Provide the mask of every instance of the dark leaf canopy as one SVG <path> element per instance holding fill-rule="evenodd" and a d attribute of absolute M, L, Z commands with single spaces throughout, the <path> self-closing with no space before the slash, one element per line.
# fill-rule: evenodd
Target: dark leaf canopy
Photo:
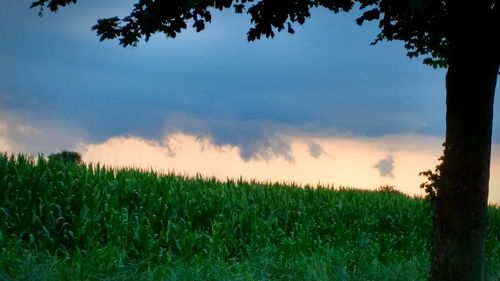
<path fill-rule="evenodd" d="M 52 154 L 48 156 L 49 161 L 57 161 L 62 162 L 66 164 L 83 164 L 82 155 L 79 153 L 74 151 L 70 151 L 62 150 L 61 152 Z"/>
<path fill-rule="evenodd" d="M 424 63 L 437 67 L 447 66 L 449 29 L 450 25 L 449 16 L 449 6 L 454 0 L 292 0 L 183 0 L 138 0 L 129 15 L 123 18 L 115 17 L 97 20 L 97 24 L 93 26 L 101 40 L 110 39 L 118 39 L 122 46 L 136 46 L 142 37 L 147 42 L 153 33 L 162 33 L 169 37 L 175 38 L 178 33 L 190 26 L 198 32 L 203 30 L 211 20 L 211 10 L 233 9 L 237 13 L 245 12 L 250 15 L 251 26 L 247 34 L 248 41 L 252 41 L 264 37 L 274 37 L 276 32 L 287 30 L 290 34 L 295 32 L 293 26 L 297 24 L 302 25 L 310 15 L 310 8 L 323 7 L 335 13 L 349 11 L 354 8 L 363 11 L 362 16 L 356 20 L 360 25 L 367 21 L 379 21 L 380 33 L 374 40 L 373 44 L 383 40 L 399 40 L 403 41 L 410 57 L 425 56 Z M 493 30 L 497 31 L 496 38 L 500 40 L 500 8 L 497 0 L 483 0 L 469 5 L 482 5 L 487 7 L 488 15 L 491 19 L 490 24 L 496 25 Z M 33 2 L 31 7 L 39 7 L 41 13 L 45 7 L 55 12 L 61 7 L 77 2 L 77 0 L 39 0 Z"/>

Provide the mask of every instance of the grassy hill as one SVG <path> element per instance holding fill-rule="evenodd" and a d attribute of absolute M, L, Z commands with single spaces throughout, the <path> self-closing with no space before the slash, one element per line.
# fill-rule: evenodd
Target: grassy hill
<path fill-rule="evenodd" d="M 314 188 L 303 188 L 278 184 L 235 181 L 220 182 L 214 179 L 192 178 L 128 169 L 115 170 L 99 166 L 71 165 L 63 162 L 0 154 L 0 280 L 316 280 L 425 280 L 429 269 L 429 240 L 431 228 L 431 211 L 429 205 L 421 199 L 409 197 L 389 189 L 373 192 L 352 189 Z M 490 207 L 487 245 L 487 280 L 500 280 L 500 207 Z"/>

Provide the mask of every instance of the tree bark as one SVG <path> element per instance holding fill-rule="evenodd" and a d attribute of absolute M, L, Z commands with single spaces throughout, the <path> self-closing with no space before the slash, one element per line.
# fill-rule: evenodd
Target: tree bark
<path fill-rule="evenodd" d="M 484 243 L 487 219 L 487 206 L 490 160 L 494 92 L 498 67 L 487 74 L 476 69 L 466 70 L 450 67 L 447 74 L 447 126 L 444 158 L 441 174 L 441 179 L 434 212 L 434 222 L 432 260 L 430 280 L 435 281 L 451 280 L 456 281 L 462 280 L 479 281 L 484 280 Z"/>
<path fill-rule="evenodd" d="M 429 281 L 484 281 L 485 253 L 484 245 L 487 223 L 487 206 L 490 162 L 494 95 L 499 66 L 498 43 L 492 38 L 497 36 L 488 32 L 498 28 L 488 26 L 487 14 L 483 14 L 484 18 L 474 22 L 471 11 L 462 10 L 451 21 L 449 44 L 448 70 L 446 78 L 446 89 L 447 93 L 446 136 L 444 157 L 435 205 L 432 248 L 432 260 Z"/>

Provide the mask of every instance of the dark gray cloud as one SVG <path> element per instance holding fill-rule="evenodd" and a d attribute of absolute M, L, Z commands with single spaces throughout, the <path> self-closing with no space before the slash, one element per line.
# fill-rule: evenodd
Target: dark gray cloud
<path fill-rule="evenodd" d="M 394 160 L 392 155 L 387 155 L 386 157 L 377 162 L 374 166 L 379 172 L 380 176 L 383 177 L 388 177 L 392 178 L 394 177 L 393 173 L 394 167 Z"/>
<path fill-rule="evenodd" d="M 64 122 L 54 123 L 49 122 L 41 116 L 27 113 L 24 116 L 4 111 L 0 113 L 0 139 L 3 139 L 8 147 L 10 152 L 15 153 L 26 153 L 36 155 L 40 153 L 47 155 L 64 149 L 69 150 L 78 150 L 78 145 L 84 141 L 85 135 L 84 133 L 68 126 Z M 4 148 L 0 147 L 1 152 Z"/>
<path fill-rule="evenodd" d="M 115 42 L 99 42 L 91 28 L 98 18 L 124 14 L 132 8 L 133 1 L 80 1 L 76 6 L 40 18 L 22 1 L 8 1 L 0 11 L 0 32 L 3 42 L 0 46 L 0 111 L 8 110 L 19 113 L 36 112 L 40 117 L 56 124 L 61 120 L 76 131 L 83 132 L 88 140 L 95 142 L 119 135 L 133 135 L 159 140 L 166 131 L 178 130 L 196 135 L 210 136 L 218 144 L 239 145 L 243 159 L 279 157 L 292 161 L 287 142 L 277 136 L 288 132 L 321 134 L 342 133 L 366 136 L 377 136 L 394 133 L 421 133 L 442 135 L 444 121 L 444 71 L 434 71 L 416 61 L 407 60 L 402 45 L 382 43 L 374 47 L 368 45 L 377 33 L 377 27 L 368 25 L 358 29 L 354 16 L 332 15 L 325 10 L 314 10 L 310 21 L 297 29 L 294 35 L 280 34 L 274 39 L 248 43 L 244 37 L 249 25 L 247 16 L 214 12 L 214 22 L 199 34 L 189 31 L 172 40 L 157 36 L 135 48 L 122 48 Z M 310 152 L 314 158 L 321 151 L 313 147 Z M 176 114 L 185 116 L 184 120 L 171 117 Z M 496 138 L 500 139 L 500 130 L 494 130 Z"/>
<path fill-rule="evenodd" d="M 322 156 L 325 152 L 321 145 L 315 142 L 312 141 L 307 143 L 309 151 L 309 154 L 316 159 Z"/>
<path fill-rule="evenodd" d="M 256 157 L 252 155 L 255 155 L 259 158 L 266 160 L 270 160 L 274 158 L 281 157 L 290 162 L 294 162 L 294 157 L 291 151 L 291 148 L 289 143 L 281 138 L 277 136 L 267 139 L 262 140 L 258 143 L 258 147 L 254 151 L 250 150 L 246 151 L 242 153 L 243 159 L 250 157 Z"/>
<path fill-rule="evenodd" d="M 203 118 L 197 118 L 183 114 L 169 114 L 163 125 L 163 133 L 181 132 L 210 138 L 215 145 L 231 144 L 239 147 L 241 158 L 245 160 L 259 159 L 268 160 L 278 157 L 282 158 L 293 163 L 294 159 L 289 142 L 280 137 L 278 133 L 291 132 L 292 128 L 289 128 L 285 125 L 280 125 L 273 123 L 260 122 L 244 120 L 226 120 Z"/>

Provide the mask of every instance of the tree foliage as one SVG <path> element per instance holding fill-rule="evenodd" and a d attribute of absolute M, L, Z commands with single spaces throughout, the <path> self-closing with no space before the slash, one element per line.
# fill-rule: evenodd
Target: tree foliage
<path fill-rule="evenodd" d="M 422 190 L 423 188 L 426 195 L 424 198 L 432 204 L 434 204 L 437 197 L 441 179 L 441 173 L 444 157 L 442 156 L 438 159 L 439 163 L 435 167 L 434 171 L 430 170 L 423 171 L 419 173 L 419 176 L 423 176 L 427 178 L 427 180 L 419 185 Z"/>
<path fill-rule="evenodd" d="M 77 152 L 71 151 L 62 150 L 61 152 L 52 154 L 48 156 L 49 161 L 58 161 L 63 162 L 67 164 L 83 164 L 83 162 L 81 154 Z"/>
<path fill-rule="evenodd" d="M 100 40 L 117 39 L 122 46 L 136 46 L 142 38 L 147 42 L 154 33 L 162 33 L 169 37 L 175 37 L 190 25 L 198 32 L 203 30 L 212 18 L 211 10 L 215 9 L 220 10 L 232 8 L 237 13 L 249 13 L 252 26 L 247 33 L 247 39 L 251 41 L 265 37 L 274 37 L 276 33 L 285 29 L 290 33 L 294 33 L 294 24 L 302 25 L 310 15 L 310 9 L 317 7 L 324 7 L 335 13 L 358 9 L 363 13 L 356 21 L 360 25 L 367 21 L 379 21 L 380 32 L 373 42 L 374 44 L 382 40 L 400 40 L 404 42 L 409 57 L 424 56 L 424 63 L 437 67 L 443 67 L 447 66 L 448 48 L 448 31 L 450 27 L 448 19 L 449 1 L 423 0 L 265 0 L 258 1 L 248 0 L 180 0 L 176 1 L 144 0 L 138 0 L 129 15 L 122 18 L 116 16 L 99 20 L 92 28 L 100 36 Z M 55 12 L 61 7 L 78 2 L 75 0 L 37 0 L 32 3 L 31 8 L 39 7 L 41 14 L 45 7 Z M 481 5 L 486 6 L 493 20 L 492 25 L 500 25 L 500 8 L 497 0 L 482 1 Z"/>

